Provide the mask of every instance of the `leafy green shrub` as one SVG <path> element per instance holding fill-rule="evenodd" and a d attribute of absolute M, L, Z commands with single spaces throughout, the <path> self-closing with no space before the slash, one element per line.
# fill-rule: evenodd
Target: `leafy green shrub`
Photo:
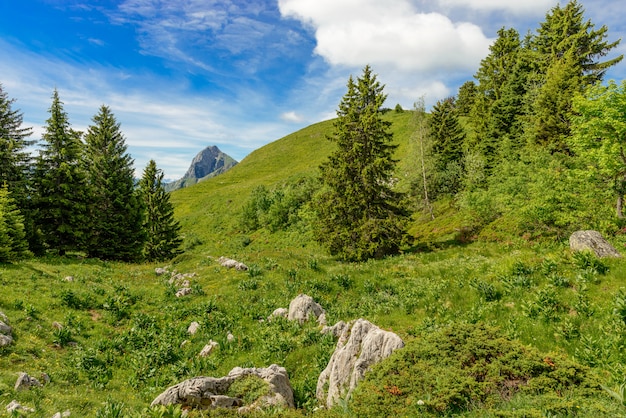
<path fill-rule="evenodd" d="M 480 280 L 474 280 L 470 282 L 470 286 L 476 290 L 481 298 L 487 302 L 495 301 L 501 299 L 501 294 L 492 283 L 487 282 Z"/>
<path fill-rule="evenodd" d="M 125 406 L 123 402 L 119 401 L 115 401 L 109 398 L 100 409 L 97 410 L 96 414 L 96 418 L 124 418 L 125 416 L 124 412 Z"/>
<path fill-rule="evenodd" d="M 348 406 L 355 416 L 450 416 L 464 413 L 479 408 L 488 416 L 490 412 L 501 417 L 499 409 L 515 396 L 524 396 L 525 402 L 516 406 L 516 416 L 534 416 L 532 411 L 545 404 L 561 409 L 560 414 L 576 415 L 576 405 L 593 405 L 589 399 L 603 400 L 597 379 L 587 368 L 558 355 L 544 355 L 534 349 L 507 338 L 496 328 L 482 324 L 474 325 L 457 323 L 431 332 L 425 332 L 407 344 L 403 349 L 395 351 L 389 359 L 374 366 L 354 392 Z M 603 411 L 603 404 L 590 413 Z"/>
<path fill-rule="evenodd" d="M 579 251 L 572 254 L 574 265 L 579 269 L 585 271 L 590 271 L 597 274 L 601 275 L 605 275 L 609 271 L 609 267 L 602 260 L 595 256 L 596 255 L 589 251 Z"/>
<path fill-rule="evenodd" d="M 330 280 L 331 282 L 336 283 L 343 289 L 346 290 L 350 290 L 352 287 L 354 282 L 351 277 L 345 274 L 338 274 L 334 275 L 331 275 Z"/>

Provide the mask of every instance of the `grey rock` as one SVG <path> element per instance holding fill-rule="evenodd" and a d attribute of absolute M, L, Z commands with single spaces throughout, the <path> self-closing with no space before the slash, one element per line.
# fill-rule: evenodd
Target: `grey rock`
<path fill-rule="evenodd" d="M 0 334 L 10 336 L 12 332 L 12 328 L 3 321 L 0 321 Z"/>
<path fill-rule="evenodd" d="M 323 313 L 325 319 L 325 312 L 323 308 L 309 296 L 304 294 L 300 294 L 290 302 L 287 320 L 293 321 L 297 321 L 301 323 L 307 321 L 313 317 L 317 320 Z"/>
<path fill-rule="evenodd" d="M 15 400 L 12 400 L 6 407 L 6 411 L 10 414 L 14 412 L 14 411 L 35 412 L 34 408 L 25 407 Z"/>
<path fill-rule="evenodd" d="M 9 321 L 7 316 L 1 311 L 0 312 L 0 321 L 2 321 L 6 323 L 10 322 Z"/>
<path fill-rule="evenodd" d="M 591 251 L 599 258 L 607 257 L 620 258 L 621 254 L 597 231 L 591 230 L 586 230 L 584 231 L 577 231 L 572 234 L 569 239 L 570 247 L 573 251 L 584 251 L 586 250 Z"/>
<path fill-rule="evenodd" d="M 158 276 L 162 275 L 168 272 L 169 271 L 165 268 L 155 268 L 155 274 Z"/>
<path fill-rule="evenodd" d="M 164 184 L 165 191 L 171 191 L 190 186 L 198 182 L 218 175 L 226 171 L 236 165 L 237 161 L 221 151 L 215 146 L 209 146 L 196 155 L 192 161 L 188 170 L 182 178 L 173 182 Z"/>
<path fill-rule="evenodd" d="M 211 405 L 214 408 L 230 408 L 239 407 L 243 406 L 243 402 L 240 398 L 235 398 L 224 395 L 215 395 L 210 397 Z"/>
<path fill-rule="evenodd" d="M 283 318 L 287 318 L 289 313 L 289 310 L 285 308 L 276 308 L 272 313 L 267 319 L 269 320 L 267 321 L 271 321 L 272 318 L 283 317 Z"/>
<path fill-rule="evenodd" d="M 236 261 L 236 260 L 225 257 L 224 258 L 223 256 L 218 258 L 218 262 L 221 266 L 229 268 L 233 268 L 236 270 L 240 271 L 244 271 L 248 270 L 248 266 L 243 263 Z"/>
<path fill-rule="evenodd" d="M 192 289 L 188 287 L 185 287 L 178 290 L 175 295 L 177 297 L 183 297 L 188 295 L 191 294 L 192 290 Z"/>
<path fill-rule="evenodd" d="M 13 338 L 12 337 L 8 335 L 0 334 L 0 347 L 4 347 L 9 345 L 13 342 Z"/>
<path fill-rule="evenodd" d="M 14 390 L 25 390 L 29 389 L 34 386 L 35 387 L 40 387 L 42 386 L 39 380 L 35 378 L 28 375 L 27 373 L 21 372 L 14 386 Z"/>
<path fill-rule="evenodd" d="M 341 330 L 338 343 L 325 370 L 319 376 L 315 396 L 329 408 L 335 405 L 342 399 L 348 400 L 352 392 L 363 378 L 367 370 L 375 364 L 388 357 L 395 350 L 404 347 L 404 343 L 401 338 L 394 333 L 383 330 L 366 320 L 359 319 L 345 326 L 338 324 L 326 330 L 334 335 Z"/>
<path fill-rule="evenodd" d="M 237 380 L 249 375 L 254 375 L 266 381 L 269 386 L 269 394 L 261 397 L 251 405 L 240 407 L 239 412 L 244 408 L 261 409 L 268 406 L 294 407 L 293 392 L 285 368 L 276 365 L 272 365 L 267 368 L 233 368 L 228 375 L 220 378 L 208 377 L 195 377 L 184 381 L 167 389 L 153 400 L 151 406 L 158 405 L 180 404 L 184 407 L 190 407 L 204 409 L 217 407 L 226 404 L 231 404 L 226 407 L 232 408 L 240 406 L 239 400 L 230 398 L 226 395 L 231 384 Z"/>
<path fill-rule="evenodd" d="M 64 279 L 64 281 L 70 282 L 74 282 L 74 280 L 75 280 L 73 276 L 66 276 Z"/>

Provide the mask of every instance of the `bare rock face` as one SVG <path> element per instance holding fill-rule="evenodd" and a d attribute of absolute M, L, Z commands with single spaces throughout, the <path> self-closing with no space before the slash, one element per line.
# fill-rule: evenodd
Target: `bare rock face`
<path fill-rule="evenodd" d="M 323 315 L 325 316 L 325 310 L 311 297 L 304 294 L 300 294 L 290 302 L 287 319 L 291 321 L 298 321 L 300 324 L 307 321 L 314 316 L 316 320 Z"/>
<path fill-rule="evenodd" d="M 577 231 L 572 234 L 569 239 L 570 247 L 573 251 L 580 251 L 591 250 L 598 258 L 609 257 L 620 258 L 621 254 L 607 241 L 602 236 L 599 232 L 592 230 L 588 230 L 584 231 Z"/>
<path fill-rule="evenodd" d="M 207 377 L 196 377 L 184 381 L 167 389 L 152 402 L 151 406 L 159 405 L 180 404 L 184 407 L 190 407 L 202 409 L 222 407 L 229 408 L 239 408 L 240 413 L 256 409 L 261 409 L 268 406 L 294 407 L 293 391 L 285 369 L 276 365 L 272 365 L 267 368 L 235 368 L 226 376 L 221 378 Z M 250 375 L 256 376 L 268 383 L 269 390 L 267 395 L 262 396 L 251 404 L 243 406 L 243 401 L 237 398 L 233 398 L 227 395 L 229 387 L 236 381 Z"/>
<path fill-rule="evenodd" d="M 335 350 L 326 368 L 319 377 L 316 390 L 316 397 L 329 408 L 337 404 L 340 399 L 348 399 L 360 380 L 364 377 L 365 373 L 370 367 L 388 357 L 394 350 L 404 347 L 404 343 L 401 338 L 394 333 L 383 330 L 366 320 L 360 319 L 348 324 L 336 324 L 335 326 L 326 328 L 327 332 L 335 334 L 340 330 L 341 334 Z"/>

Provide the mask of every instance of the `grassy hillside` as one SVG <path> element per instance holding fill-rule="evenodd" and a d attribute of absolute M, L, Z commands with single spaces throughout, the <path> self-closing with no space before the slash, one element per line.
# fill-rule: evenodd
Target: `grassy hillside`
<path fill-rule="evenodd" d="M 360 263 L 340 263 L 328 256 L 298 227 L 272 233 L 265 228 L 248 234 L 240 228 L 241 211 L 255 186 L 277 187 L 292 177 L 314 173 L 333 147 L 324 137 L 332 127 L 331 120 L 310 126 L 255 151 L 226 174 L 173 193 L 172 200 L 184 230 L 186 252 L 168 264 L 168 270 L 196 274 L 190 278 L 192 295 L 176 298 L 176 286 L 154 272 L 156 264 L 134 265 L 86 260 L 78 256 L 36 259 L 0 266 L 0 307 L 14 329 L 15 344 L 0 350 L 0 415 L 12 399 L 37 410 L 28 416 L 45 417 L 70 409 L 72 416 L 176 416 L 173 412 L 158 414 L 145 409 L 164 388 L 196 375 L 222 376 L 235 366 L 263 367 L 275 362 L 287 368 L 299 410 L 286 413 L 291 416 L 380 416 L 391 410 L 398 416 L 626 416 L 623 394 L 618 388 L 626 379 L 624 346 L 626 331 L 626 293 L 621 290 L 626 264 L 622 259 L 601 261 L 586 255 L 572 255 L 564 242 L 532 244 L 479 242 L 407 248 L 404 255 Z M 362 317 L 401 336 L 407 344 L 405 354 L 398 353 L 375 369 L 351 402 L 332 411 L 316 411 L 315 385 L 336 344 L 312 323 L 301 326 L 282 321 L 264 321 L 277 307 L 286 307 L 299 292 L 309 294 L 326 309 L 329 324 Z M 410 139 L 412 113 L 387 113 L 392 123 L 400 161 L 398 176 L 406 184 L 415 171 Z M 417 220 L 412 230 L 445 239 L 459 222 L 441 215 L 427 228 Z M 51 379 L 45 386 L 27 391 L 12 389 L 19 371 L 39 378 L 45 372 Z M 215 262 L 220 255 L 243 261 L 251 268 L 245 273 L 227 269 Z M 210 338 L 220 344 L 219 350 L 204 359 L 197 355 Z M 186 330 L 192 321 L 200 322 L 200 331 L 191 337 Z M 438 213 L 456 213 L 443 205 Z M 207 416 L 211 413 L 192 412 L 190 416 Z M 617 390 L 614 397 L 601 386 Z M 227 342 L 228 331 L 236 340 Z"/>

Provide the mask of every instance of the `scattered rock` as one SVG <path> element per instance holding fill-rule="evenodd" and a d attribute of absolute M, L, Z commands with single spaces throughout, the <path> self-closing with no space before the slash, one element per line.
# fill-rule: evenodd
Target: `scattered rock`
<path fill-rule="evenodd" d="M 74 282 L 74 277 L 72 276 L 66 276 L 64 279 L 64 281 L 70 282 Z"/>
<path fill-rule="evenodd" d="M 46 373 L 42 373 L 40 377 L 40 381 L 44 383 L 42 384 L 46 384 L 50 383 L 51 380 L 49 375 Z"/>
<path fill-rule="evenodd" d="M 206 344 L 199 354 L 200 357 L 206 357 L 212 353 L 214 349 L 216 349 L 219 345 L 218 343 L 212 340 L 210 340 L 208 344 Z"/>
<path fill-rule="evenodd" d="M 6 407 L 7 412 L 10 414 L 14 412 L 15 411 L 34 412 L 36 411 L 32 408 L 26 407 L 20 404 L 15 400 L 12 400 Z"/>
<path fill-rule="evenodd" d="M 39 380 L 35 378 L 28 375 L 27 373 L 21 372 L 14 386 L 14 390 L 24 390 L 28 389 L 33 386 L 38 387 L 42 386 Z"/>
<path fill-rule="evenodd" d="M 234 342 L 235 338 L 233 334 L 229 332 L 227 335 L 227 342 L 230 343 Z"/>
<path fill-rule="evenodd" d="M 294 407 L 293 391 L 286 372 L 284 368 L 274 364 L 266 368 L 245 368 L 236 367 L 226 376 L 221 378 L 207 377 L 197 377 L 186 380 L 165 390 L 152 402 L 151 406 L 160 405 L 180 404 L 185 408 L 191 407 L 203 409 L 219 407 L 233 408 L 239 407 L 238 412 L 246 412 L 255 409 L 261 409 L 268 406 Z M 232 383 L 249 375 L 257 376 L 267 382 L 269 386 L 269 393 L 260 397 L 250 405 L 241 406 L 243 401 L 227 396 L 228 389 Z"/>
<path fill-rule="evenodd" d="M 67 410 L 63 412 L 58 412 L 51 418 L 66 418 L 71 416 L 71 414 L 69 410 Z"/>
<path fill-rule="evenodd" d="M 175 295 L 177 297 L 181 297 L 189 295 L 192 291 L 192 289 L 188 287 L 185 287 L 178 290 Z"/>
<path fill-rule="evenodd" d="M 12 328 L 3 321 L 0 321 L 0 334 L 4 335 L 9 336 L 12 334 Z"/>
<path fill-rule="evenodd" d="M 292 300 L 289 306 L 288 317 L 287 315 L 288 320 L 293 321 L 297 320 L 298 322 L 302 323 L 309 320 L 313 315 L 316 320 L 325 312 L 323 308 L 309 296 L 304 294 L 299 294 L 296 298 Z"/>
<path fill-rule="evenodd" d="M 338 343 L 326 368 L 319 377 L 316 390 L 316 397 L 329 408 L 335 405 L 342 399 L 348 399 L 359 381 L 364 377 L 366 371 L 375 364 L 388 357 L 394 350 L 404 347 L 404 343 L 400 337 L 391 332 L 383 330 L 366 320 L 360 319 L 346 325 L 337 324 L 332 327 L 327 327 L 326 331 L 335 334 L 341 330 Z"/>
<path fill-rule="evenodd" d="M 55 320 L 52 324 L 52 327 L 55 329 L 59 330 L 63 329 L 63 325 L 56 321 Z"/>
<path fill-rule="evenodd" d="M 1 311 L 0 312 L 0 320 L 6 323 L 10 322 L 8 321 L 8 317 Z"/>
<path fill-rule="evenodd" d="M 158 276 L 160 276 L 164 274 L 168 273 L 168 272 L 167 268 L 155 268 L 155 274 Z"/>
<path fill-rule="evenodd" d="M 192 335 L 195 335 L 199 329 L 200 328 L 200 324 L 198 322 L 194 321 L 189 325 L 187 332 Z"/>
<path fill-rule="evenodd" d="M 229 268 L 234 268 L 239 271 L 244 271 L 248 270 L 248 266 L 243 263 L 237 261 L 229 258 L 223 257 L 218 258 L 218 262 L 221 266 Z"/>
<path fill-rule="evenodd" d="M 609 257 L 620 258 L 621 254 L 607 241 L 602 236 L 599 232 L 592 230 L 588 230 L 584 231 L 577 231 L 572 234 L 569 239 L 570 247 L 573 251 L 578 251 L 591 250 L 598 258 Z"/>
<path fill-rule="evenodd" d="M 272 313 L 267 319 L 269 320 L 267 321 L 271 321 L 272 318 L 279 317 L 287 318 L 289 313 L 289 310 L 285 308 L 276 308 Z"/>
<path fill-rule="evenodd" d="M 12 344 L 13 340 L 14 339 L 10 336 L 2 334 L 0 334 L 0 347 L 4 347 L 9 345 Z"/>

